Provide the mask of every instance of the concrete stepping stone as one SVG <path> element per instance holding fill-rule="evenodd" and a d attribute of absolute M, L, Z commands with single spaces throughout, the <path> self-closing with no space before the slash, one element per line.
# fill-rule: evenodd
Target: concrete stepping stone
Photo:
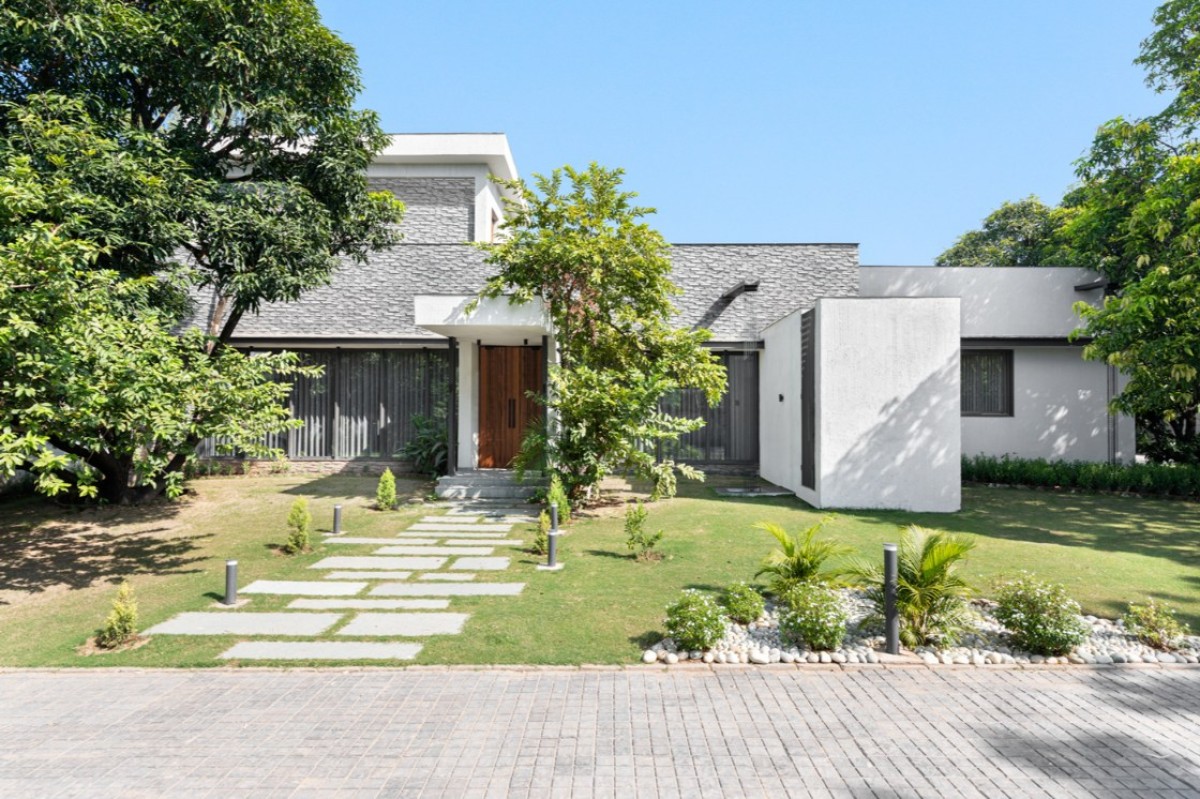
<path fill-rule="evenodd" d="M 341 580 L 407 580 L 412 575 L 412 571 L 396 571 L 380 570 L 378 571 L 334 571 L 324 575 L 324 579 Z"/>
<path fill-rule="evenodd" d="M 421 575 L 418 579 L 422 581 L 443 582 L 447 581 L 452 582 L 467 580 L 474 580 L 477 576 L 472 573 L 465 573 L 457 572 L 455 573 L 432 573 Z"/>
<path fill-rule="evenodd" d="M 489 524 L 481 523 L 472 525 L 466 524 L 440 524 L 418 523 L 410 526 L 407 531 L 424 533 L 443 532 L 499 532 L 506 533 L 511 531 L 513 524 Z"/>
<path fill-rule="evenodd" d="M 524 586 L 524 583 L 465 583 L 431 583 L 427 584 L 411 583 L 387 583 L 377 586 L 368 593 L 373 596 L 512 596 L 520 594 Z"/>
<path fill-rule="evenodd" d="M 322 633 L 344 618 L 342 613 L 252 613 L 226 612 L 186 612 L 145 631 L 146 635 L 164 634 L 177 635 L 263 635 L 314 636 Z"/>
<path fill-rule="evenodd" d="M 374 551 L 374 555 L 406 555 L 421 556 L 478 555 L 483 556 L 490 555 L 494 552 L 494 547 L 467 547 L 463 546 L 457 547 L 435 546 L 397 545 L 382 547 Z"/>
<path fill-rule="evenodd" d="M 459 540 L 466 540 L 482 542 L 496 540 L 504 540 L 508 533 L 477 533 L 452 532 L 445 534 Z M 397 538 L 402 540 L 403 543 L 414 543 L 421 539 L 426 539 L 433 534 L 429 532 L 419 532 L 415 533 L 405 532 L 397 534 Z M 441 537 L 437 537 L 436 540 L 441 540 Z"/>
<path fill-rule="evenodd" d="M 420 637 L 432 635 L 455 635 L 460 633 L 469 615 L 464 613 L 360 613 L 345 626 L 338 631 L 336 635 L 353 636 L 383 636 Z"/>
<path fill-rule="evenodd" d="M 464 518 L 450 518 L 446 516 L 424 516 L 417 521 L 420 523 L 445 524 L 451 523 L 460 524 L 466 524 L 477 520 L 479 518 L 471 515 Z"/>
<path fill-rule="evenodd" d="M 450 600 L 442 599 L 296 599 L 289 604 L 287 608 L 301 610 L 334 610 L 338 609 L 357 610 L 441 610 L 449 607 Z"/>
<path fill-rule="evenodd" d="M 436 570 L 442 567 L 448 559 L 444 557 L 386 557 L 364 556 L 333 556 L 322 559 L 309 568 L 318 569 L 333 569 L 344 570 L 365 569 Z"/>
<path fill-rule="evenodd" d="M 421 650 L 423 645 L 415 643 L 381 642 L 345 642 L 337 641 L 299 642 L 256 641 L 252 642 L 240 642 L 220 655 L 224 659 L 270 660 L 412 660 Z"/>
<path fill-rule="evenodd" d="M 330 536 L 324 539 L 324 543 L 331 544 L 383 545 L 396 543 L 396 538 L 368 537 Z M 437 537 L 429 538 L 420 538 L 406 539 L 405 543 L 416 545 L 435 545 L 441 539 Z"/>
<path fill-rule="evenodd" d="M 448 568 L 455 570 L 501 571 L 507 569 L 510 564 L 510 558 L 506 557 L 459 557 Z"/>
<path fill-rule="evenodd" d="M 267 594 L 313 596 L 350 596 L 361 592 L 368 584 L 364 582 L 331 583 L 318 581 L 280 581 L 258 580 L 240 589 L 240 593 L 247 594 Z"/>

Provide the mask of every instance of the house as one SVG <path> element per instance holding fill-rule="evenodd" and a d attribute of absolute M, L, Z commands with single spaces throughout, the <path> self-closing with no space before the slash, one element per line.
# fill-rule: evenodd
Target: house
<path fill-rule="evenodd" d="M 677 324 L 712 330 L 711 346 L 728 369 L 730 391 L 716 408 L 687 390 L 667 400 L 671 411 L 703 416 L 708 424 L 660 454 L 713 471 L 758 474 L 818 506 L 953 511 L 960 507 L 960 456 L 980 453 L 1115 462 L 1133 459 L 1133 420 L 1108 414 L 1107 405 L 1123 379 L 1106 365 L 1082 360 L 1080 344 L 1067 339 L 1077 324 L 1074 302 L 1100 302 L 1104 290 L 1088 270 L 1035 268 L 991 269 L 863 267 L 854 243 L 801 244 L 678 244 L 672 248 L 673 279 L 682 287 Z M 542 392 L 555 338 L 542 308 L 493 300 L 466 311 L 490 272 L 481 253 L 467 242 L 492 241 L 504 216 L 503 195 L 489 177 L 516 178 L 516 169 L 504 134 L 396 135 L 368 173 L 372 186 L 392 191 L 407 204 L 403 243 L 338 272 L 329 286 L 310 291 L 296 303 L 270 305 L 241 321 L 233 343 L 249 349 L 288 348 L 325 367 L 324 376 L 295 383 L 290 407 L 306 424 L 276 441 L 294 463 L 322 469 L 392 459 L 414 433 L 413 416 L 445 418 L 454 469 L 503 468 L 512 460 L 526 424 L 538 411 L 525 392 Z"/>

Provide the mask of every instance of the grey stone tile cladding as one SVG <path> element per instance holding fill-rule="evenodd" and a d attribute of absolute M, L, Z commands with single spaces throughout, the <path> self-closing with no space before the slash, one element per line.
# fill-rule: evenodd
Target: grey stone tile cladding
<path fill-rule="evenodd" d="M 858 252 L 855 244 L 683 244 L 672 247 L 673 279 L 685 292 L 673 300 L 680 310 L 677 323 L 688 327 L 705 320 L 716 341 L 758 341 L 763 328 L 794 311 L 811 307 L 820 297 L 858 295 Z M 413 299 L 416 294 L 471 294 L 478 290 L 492 272 L 482 253 L 465 244 L 408 244 L 373 254 L 367 264 L 345 264 L 334 276 L 331 285 L 310 290 L 296 303 L 267 305 L 258 316 L 247 315 L 238 326 L 238 339 L 320 337 L 333 339 L 376 338 L 425 338 L 439 343 L 442 339 L 414 326 Z M 718 302 L 722 294 L 741 280 L 760 280 L 759 291 L 743 294 L 722 308 Z"/>
<path fill-rule="evenodd" d="M 400 229 L 407 244 L 445 243 L 460 243 L 473 240 L 474 224 L 475 180 L 469 177 L 397 177 L 393 178 L 370 178 L 369 187 L 374 191 L 389 190 L 406 204 L 406 213 Z"/>

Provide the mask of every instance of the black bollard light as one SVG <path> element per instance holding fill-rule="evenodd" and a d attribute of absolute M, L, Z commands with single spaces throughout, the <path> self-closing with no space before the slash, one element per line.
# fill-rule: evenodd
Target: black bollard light
<path fill-rule="evenodd" d="M 229 606 L 235 605 L 237 601 L 237 568 L 238 564 L 236 560 L 226 560 L 225 583 L 225 595 L 223 600 L 223 604 Z"/>
<path fill-rule="evenodd" d="M 888 654 L 899 655 L 899 619 L 897 609 L 898 559 L 897 544 L 884 543 L 884 605 L 886 650 Z"/>
<path fill-rule="evenodd" d="M 332 535 L 337 535 L 341 534 L 342 512 L 342 505 L 335 503 L 333 513 L 333 520 Z"/>
<path fill-rule="evenodd" d="M 548 559 L 546 564 L 537 566 L 537 570 L 548 571 L 557 571 L 562 569 L 562 565 L 557 563 L 557 539 L 559 535 L 558 522 L 558 506 L 551 504 L 549 508 L 550 516 L 551 528 L 547 535 L 548 543 L 547 549 L 548 555 Z"/>

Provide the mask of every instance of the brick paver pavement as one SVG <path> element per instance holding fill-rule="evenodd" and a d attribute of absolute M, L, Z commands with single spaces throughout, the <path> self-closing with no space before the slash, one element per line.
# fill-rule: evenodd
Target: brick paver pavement
<path fill-rule="evenodd" d="M 1200 668 L 823 668 L 777 668 L 578 670 L 261 670 L 0 672 L 0 797 L 184 796 L 189 797 L 495 796 L 728 797 L 805 796 L 952 797 L 1192 797 L 1200 795 Z"/>

